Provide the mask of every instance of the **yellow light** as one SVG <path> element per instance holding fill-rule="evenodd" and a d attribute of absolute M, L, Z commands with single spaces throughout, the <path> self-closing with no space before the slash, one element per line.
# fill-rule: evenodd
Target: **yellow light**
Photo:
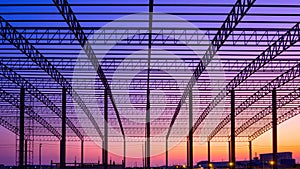
<path fill-rule="evenodd" d="M 270 165 L 274 165 L 276 163 L 273 161 L 274 160 L 270 161 Z"/>
<path fill-rule="evenodd" d="M 212 163 L 209 163 L 209 167 L 213 167 Z"/>
<path fill-rule="evenodd" d="M 235 163 L 231 162 L 230 161 L 229 166 L 233 166 L 234 164 Z"/>
<path fill-rule="evenodd" d="M 181 167 L 186 168 L 186 165 L 184 165 Z"/>

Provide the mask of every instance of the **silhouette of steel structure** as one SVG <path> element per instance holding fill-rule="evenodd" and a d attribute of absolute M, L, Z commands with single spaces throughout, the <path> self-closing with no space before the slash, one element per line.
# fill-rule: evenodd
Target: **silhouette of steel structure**
<path fill-rule="evenodd" d="M 0 40 L 1 44 L 0 57 L 0 91 L 1 105 L 0 124 L 20 137 L 19 166 L 24 165 L 24 142 L 30 135 L 24 128 L 28 127 L 27 118 L 34 120 L 34 139 L 60 141 L 60 162 L 64 167 L 66 141 L 81 141 L 81 153 L 83 157 L 84 142 L 97 140 L 103 144 L 103 164 L 107 169 L 108 161 L 109 142 L 123 142 L 124 154 L 124 167 L 126 159 L 126 142 L 134 142 L 136 137 L 146 139 L 145 162 L 147 169 L 151 164 L 151 142 L 162 142 L 166 144 L 166 166 L 168 166 L 168 147 L 170 143 L 180 141 L 183 137 L 187 143 L 187 163 L 189 168 L 193 168 L 193 142 L 204 141 L 208 143 L 208 161 L 210 162 L 210 142 L 229 142 L 231 168 L 235 168 L 235 142 L 249 142 L 250 152 L 248 156 L 252 156 L 252 141 L 267 131 L 273 129 L 273 157 L 276 161 L 277 145 L 277 125 L 299 114 L 300 80 L 300 63 L 298 43 L 300 37 L 299 16 L 299 5 L 289 3 L 285 1 L 273 4 L 265 0 L 233 0 L 229 2 L 203 3 L 198 2 L 183 4 L 164 1 L 127 2 L 109 4 L 101 2 L 93 3 L 71 3 L 66 0 L 50 0 L 39 5 L 29 1 L 18 3 L 0 3 Z M 146 26 L 116 27 L 105 26 L 108 22 L 113 22 L 120 17 L 137 13 L 146 13 L 150 12 L 149 18 L 133 20 L 135 23 Z M 176 15 L 195 25 L 196 29 L 188 28 L 156 26 L 157 22 L 168 23 L 173 21 L 158 17 L 162 13 Z M 160 47 L 181 57 L 182 62 L 178 62 L 166 53 L 160 52 Z M 163 113 L 152 121 L 152 110 L 163 109 Z M 174 72 L 182 80 L 176 81 L 173 77 L 166 75 L 167 70 Z M 141 112 L 139 115 L 133 114 L 128 103 L 128 97 L 135 109 Z M 76 70 L 77 61 L 92 69 Z M 200 53 L 201 59 L 197 58 L 186 46 L 191 47 Z M 123 93 L 125 84 L 130 86 L 130 93 Z M 123 72 L 123 76 L 114 78 L 115 71 Z M 131 54 L 142 49 L 148 51 L 137 55 Z M 109 134 L 109 128 L 116 130 L 119 134 Z M 166 97 L 160 97 L 161 93 L 155 93 L 156 89 L 162 91 Z M 125 25 L 132 21 L 124 19 L 120 23 Z M 98 54 L 107 56 L 99 62 Z M 134 79 L 127 78 L 128 72 L 134 75 Z M 79 77 L 73 77 L 75 71 L 79 72 Z M 93 84 L 84 78 L 93 78 Z M 76 116 L 78 111 L 82 112 L 82 116 Z M 88 92 L 93 90 L 97 91 L 92 95 Z M 150 97 L 155 97 L 156 101 L 152 102 Z M 94 48 L 95 42 L 100 48 Z M 132 121 L 142 121 L 145 123 L 137 123 Z M 180 125 L 186 123 L 186 129 Z M 88 57 L 78 60 L 83 55 Z M 188 69 L 192 74 L 185 74 Z M 96 99 L 97 105 L 91 104 Z M 29 96 L 33 99 L 23 99 Z"/>

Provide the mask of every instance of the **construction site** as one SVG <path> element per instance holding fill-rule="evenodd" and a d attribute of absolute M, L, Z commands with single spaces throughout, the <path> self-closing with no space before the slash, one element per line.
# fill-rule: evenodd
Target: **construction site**
<path fill-rule="evenodd" d="M 42 169 L 131 169 L 190 169 L 219 168 L 242 169 L 271 168 L 275 169 L 288 168 L 300 168 L 300 137 L 299 133 L 300 87 L 300 2 L 296 0 L 189 0 L 185 1 L 175 0 L 117 0 L 107 1 L 85 0 L 0 0 L 0 169 L 16 168 L 21 169 L 37 168 Z"/>

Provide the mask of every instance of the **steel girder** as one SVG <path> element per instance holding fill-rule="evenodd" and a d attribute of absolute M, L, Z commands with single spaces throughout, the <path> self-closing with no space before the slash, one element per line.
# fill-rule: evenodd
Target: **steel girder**
<path fill-rule="evenodd" d="M 148 37 L 148 32 L 147 28 L 143 29 L 144 28 L 121 29 L 123 28 L 101 28 L 101 32 L 94 32 L 98 30 L 89 30 L 85 32 L 86 36 L 94 35 L 96 39 L 88 39 L 92 41 L 97 41 L 97 45 L 107 45 L 112 43 L 112 41 L 120 42 L 120 45 L 147 45 Z M 207 36 L 209 39 L 213 39 L 214 33 L 209 30 L 205 32 L 201 30 L 190 30 L 186 28 L 182 29 L 178 28 L 158 28 L 160 29 L 153 28 L 154 34 L 152 40 L 152 45 L 181 45 L 176 37 L 181 37 L 181 41 L 183 41 L 190 45 L 199 45 L 203 40 L 203 36 Z M 56 45 L 80 45 L 73 37 L 73 32 L 70 30 L 66 30 L 62 28 L 55 28 L 35 29 L 37 28 L 31 29 L 27 28 L 25 29 L 19 29 L 19 32 L 23 34 L 25 38 L 29 40 L 32 44 L 43 45 L 47 45 L 51 44 Z M 258 30 L 254 29 L 252 30 L 233 30 L 230 37 L 226 40 L 227 43 L 223 46 L 239 46 L 270 45 L 270 41 L 272 41 L 281 36 L 282 32 L 286 32 L 283 30 Z M 116 35 L 114 34 L 121 35 L 116 39 L 113 38 L 112 35 Z M 122 41 L 123 39 L 127 39 L 126 41 Z"/>
<path fill-rule="evenodd" d="M 263 118 L 268 115 L 272 112 L 272 107 L 271 105 L 269 106 L 252 117 L 244 123 L 238 128 L 236 129 L 235 134 L 238 135 L 244 131 L 252 125 Z M 277 109 L 281 108 L 286 105 L 292 102 L 300 97 L 300 88 L 299 88 L 297 89 L 296 89 L 292 92 L 278 100 L 277 101 Z M 299 71 L 299 68 L 296 70 Z"/>
<path fill-rule="evenodd" d="M 82 48 L 83 49 L 90 60 L 99 77 L 102 82 L 102 83 L 107 91 L 108 96 L 110 97 L 111 103 L 113 105 L 120 127 L 122 134 L 125 140 L 125 137 L 124 132 L 121 120 L 119 114 L 119 113 L 112 95 L 111 89 L 107 80 L 104 72 L 100 65 L 96 56 L 86 36 L 70 6 L 67 1 L 68 0 L 53 0 L 53 1 L 57 8 L 59 10 L 66 22 L 69 26 L 76 38 L 79 42 Z"/>
<path fill-rule="evenodd" d="M 189 90 L 191 90 L 195 84 L 198 79 L 201 75 L 216 53 L 221 47 L 229 36 L 232 31 L 238 24 L 241 19 L 245 16 L 248 11 L 252 6 L 254 4 L 255 0 L 237 0 L 237 1 L 230 12 L 226 19 L 212 41 L 213 46 L 209 46 L 198 66 L 196 68 L 188 84 L 186 89 L 184 91 L 180 101 L 176 109 L 173 117 L 171 121 L 169 129 L 167 134 L 167 138 L 169 137 L 172 127 L 180 111 L 181 106 L 187 97 Z M 193 134 L 197 128 L 196 124 L 196 128 L 194 124 L 193 129 Z M 199 124 L 200 125 L 201 121 Z"/>
<path fill-rule="evenodd" d="M 226 86 L 213 100 L 200 116 L 197 121 L 196 120 L 194 127 L 195 131 L 204 119 L 209 113 L 218 103 L 222 101 L 223 98 L 229 94 L 229 91 L 235 88 L 262 67 L 286 50 L 293 45 L 298 41 L 299 41 L 300 35 L 299 23 L 298 23 L 294 26 L 275 42 L 264 51 L 254 60 L 232 79 Z M 225 119 L 224 121 L 224 125 L 226 123 Z M 220 126 L 223 125 L 222 123 Z"/>
<path fill-rule="evenodd" d="M 50 124 L 48 122 L 35 112 L 33 111 L 32 107 L 28 106 L 25 106 L 25 113 L 27 114 L 33 119 L 39 123 L 48 130 L 55 136 L 59 139 L 61 138 L 61 134 Z M 3 100 L 9 103 L 17 108 L 19 108 L 20 107 L 18 99 L 17 99 L 12 95 L 6 92 L 1 88 L 0 89 L 0 96 L 1 100 Z"/>
<path fill-rule="evenodd" d="M 248 108 L 260 99 L 270 93 L 274 88 L 278 88 L 291 81 L 300 76 L 300 64 L 296 64 L 298 65 L 294 66 L 290 69 L 274 79 L 270 82 L 268 83 L 259 90 L 256 92 L 243 102 L 236 108 L 236 112 L 235 114 L 236 116 L 243 112 L 244 110 Z M 230 115 L 227 116 L 227 117 L 220 122 L 216 128 L 209 136 L 209 138 L 211 138 L 215 136 L 224 126 L 230 122 Z"/>
<path fill-rule="evenodd" d="M 1 117 L 0 118 L 0 125 L 4 127 L 10 131 L 17 135 L 19 135 L 19 129 L 6 120 Z M 27 137 L 26 135 L 25 137 Z"/>
<path fill-rule="evenodd" d="M 29 124 L 29 119 L 31 119 L 31 117 L 29 115 L 26 119 L 24 126 L 25 131 L 25 135 L 29 136 L 30 130 L 34 130 L 34 135 L 30 135 L 30 137 L 40 136 L 44 136 L 45 135 L 53 137 L 56 140 L 54 141 L 58 141 L 59 138 L 58 138 L 50 132 L 50 134 L 48 129 L 38 123 L 34 123 L 34 126 L 31 125 L 33 124 Z M 19 128 L 18 124 L 15 124 L 18 122 L 19 118 L 18 116 L 1 116 L 2 120 L 9 122 L 12 126 L 14 128 L 18 130 L 19 130 Z M 76 135 L 72 135 L 73 137 L 77 137 Z M 13 108 L 11 105 L 10 108 Z M 5 109 L 3 110 L 5 111 Z M 19 135 L 18 133 L 17 135 Z"/>
<path fill-rule="evenodd" d="M 136 71 L 141 69 L 139 68 L 145 67 L 147 63 L 147 59 L 131 58 L 126 59 L 128 62 L 122 63 L 123 59 L 113 58 L 106 61 L 101 63 L 102 67 L 107 70 L 107 74 L 112 74 L 115 70 L 122 71 Z M 192 67 L 196 66 L 199 60 L 195 59 L 187 59 L 182 62 L 177 62 L 172 59 L 159 59 L 153 58 L 152 61 L 151 68 L 154 69 L 161 68 L 161 69 L 175 72 L 179 74 L 188 67 Z M 251 63 L 252 59 L 219 59 L 210 61 L 212 65 L 208 65 L 209 71 L 212 73 L 216 72 L 217 74 L 220 70 L 224 71 L 233 72 L 239 71 L 241 67 L 244 67 Z M 18 70 L 34 70 L 38 68 L 35 65 L 31 64 L 29 58 L 24 58 L 16 56 L 14 57 L 10 57 L 0 56 L 0 60 L 4 63 L 9 67 L 13 67 Z M 268 65 L 261 68 L 262 71 L 267 72 L 281 72 L 299 62 L 299 59 L 276 59 Z M 76 58 L 48 58 L 48 61 L 52 63 L 56 68 L 62 72 L 73 73 L 74 67 L 76 63 Z M 88 64 L 89 60 L 78 59 L 84 68 Z M 82 71 L 90 71 L 86 69 L 82 69 Z M 76 80 L 76 77 L 71 80 Z M 157 78 L 152 80 L 158 80 Z"/>
<path fill-rule="evenodd" d="M 270 81 L 266 79 L 248 79 L 247 81 L 243 82 L 244 86 L 238 86 L 235 91 L 254 91 L 258 90 Z M 49 78 L 43 77 L 30 77 L 30 81 L 36 88 L 49 89 L 57 89 L 56 83 L 54 82 L 49 81 Z M 151 79 L 153 89 L 162 88 L 162 89 L 171 90 L 178 86 L 172 82 L 171 84 L 171 80 L 158 80 L 153 79 L 152 81 Z M 95 86 L 94 88 L 94 84 L 82 83 L 84 84 L 77 86 L 78 90 L 103 90 L 104 88 L 100 86 Z M 211 82 L 210 80 L 202 80 L 201 84 L 203 84 L 197 88 L 200 91 L 212 91 Z M 145 87 L 144 80 L 143 80 L 138 79 L 134 80 L 135 84 L 131 85 L 132 89 L 135 90 L 141 90 L 145 89 Z M 296 79 L 295 80 L 289 83 L 288 85 L 282 86 L 280 90 L 284 91 L 285 90 L 293 90 L 298 85 L 299 81 L 300 80 Z M 3 78 L 4 80 L 0 81 L 1 86 L 3 86 L 3 88 L 12 88 L 11 83 Z M 114 86 L 114 90 L 122 90 L 122 85 L 125 85 L 129 83 L 124 83 L 124 80 L 120 80 L 118 81 L 117 82 L 118 86 Z M 85 82 L 84 80 L 80 79 L 72 79 L 72 82 Z M 282 66 L 279 63 L 278 66 Z M 283 67 L 281 68 L 285 69 L 287 68 Z M 218 84 L 217 81 L 216 84 Z M 91 80 L 86 80 L 89 81 Z M 257 85 L 252 85 L 255 84 Z"/>
<path fill-rule="evenodd" d="M 35 136 L 35 141 L 56 141 L 56 139 L 52 136 L 48 135 L 44 135 L 42 136 Z M 127 137 L 126 143 L 130 143 L 140 142 L 144 143 L 144 140 L 141 140 L 140 137 L 136 136 L 137 137 Z M 228 140 L 228 136 L 222 136 L 218 137 L 216 137 L 210 142 L 227 142 Z M 118 136 L 116 137 L 109 137 L 109 142 L 116 142 L 118 143 L 123 142 L 123 137 Z M 170 136 L 168 142 L 173 142 L 177 143 L 181 142 L 185 142 L 186 140 L 179 139 L 178 137 L 174 137 Z M 96 140 L 99 138 L 96 136 L 93 136 L 85 138 L 85 142 L 93 142 L 97 141 L 101 142 L 101 140 Z M 236 137 L 236 142 L 248 142 L 248 137 Z M 165 136 L 163 137 L 157 137 L 156 140 L 151 141 L 153 142 L 164 142 L 165 140 Z M 194 137 L 194 142 L 207 142 L 202 140 L 207 139 L 202 137 L 201 138 L 197 137 L 196 137 Z M 77 142 L 78 141 L 77 137 L 71 136 L 69 137 L 67 137 L 67 141 L 73 141 Z"/>
<path fill-rule="evenodd" d="M 36 98 L 40 101 L 56 114 L 61 118 L 62 117 L 62 113 L 60 108 L 55 105 L 47 96 L 40 91 L 33 85 L 25 79 L 4 64 L 0 61 L 0 74 L 6 78 L 10 81 L 18 85 L 19 86 L 23 86 L 28 92 L 28 93 Z M 79 130 L 78 131 L 76 127 L 67 117 L 66 122 L 66 123 L 74 132 L 80 139 L 83 139 L 83 136 Z"/>
<path fill-rule="evenodd" d="M 88 109 L 83 102 L 80 97 L 72 87 L 71 85 L 55 67 L 33 46 L 18 32 L 7 22 L 6 22 L 4 18 L 0 16 L 0 35 L 4 38 L 6 39 L 18 49 L 28 57 L 35 63 L 50 76 L 58 83 L 62 86 L 66 88 L 68 94 L 72 96 L 74 100 L 75 100 L 91 121 L 93 125 L 94 125 L 100 136 L 102 139 L 103 135 L 102 132 L 101 132 L 97 123 Z"/>
<path fill-rule="evenodd" d="M 299 106 L 292 109 L 293 110 L 288 111 L 279 117 L 277 119 L 277 125 L 278 125 L 298 115 L 299 113 L 300 115 L 300 110 L 299 112 L 300 107 Z M 259 129 L 249 136 L 249 141 L 251 141 L 255 139 L 272 128 L 272 122 L 267 123 L 265 126 L 264 126 Z"/>

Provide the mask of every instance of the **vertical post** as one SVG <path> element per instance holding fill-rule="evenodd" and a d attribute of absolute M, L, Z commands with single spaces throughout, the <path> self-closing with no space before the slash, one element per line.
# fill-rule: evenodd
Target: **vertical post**
<path fill-rule="evenodd" d="M 24 138 L 25 133 L 24 128 L 24 117 L 25 101 L 25 90 L 23 86 L 22 86 L 20 90 L 20 123 L 19 121 L 20 125 L 20 129 L 19 150 L 19 166 L 20 168 L 24 168 Z"/>
<path fill-rule="evenodd" d="M 65 169 L 66 151 L 66 89 L 67 88 L 63 87 L 62 92 L 62 137 L 60 145 L 60 167 L 61 169 Z"/>
<path fill-rule="evenodd" d="M 273 160 L 274 164 L 273 165 L 273 169 L 277 169 L 277 112 L 276 95 L 276 91 L 275 87 L 272 91 L 272 134 L 273 140 L 272 138 L 273 146 Z"/>
<path fill-rule="evenodd" d="M 231 164 L 230 165 L 232 169 L 235 169 L 235 94 L 233 88 L 231 91 L 231 162 L 230 160 Z"/>
<path fill-rule="evenodd" d="M 103 139 L 102 144 L 102 163 L 104 167 L 105 161 L 105 152 L 104 154 L 105 150 L 105 143 Z M 104 121 L 104 123 L 105 123 L 105 122 Z"/>
<path fill-rule="evenodd" d="M 81 140 L 81 166 L 83 166 L 84 162 L 84 140 Z"/>
<path fill-rule="evenodd" d="M 231 159 L 231 143 L 232 142 L 228 141 L 228 160 L 230 163 Z"/>
<path fill-rule="evenodd" d="M 189 168 L 192 169 L 193 169 L 193 98 L 192 89 L 190 89 L 189 92 L 189 138 L 188 136 L 189 140 Z"/>
<path fill-rule="evenodd" d="M 27 155 L 28 151 L 28 142 L 29 141 L 25 140 L 25 151 L 24 164 L 25 169 L 27 169 L 27 160 L 28 158 L 27 157 L 28 153 Z"/>
<path fill-rule="evenodd" d="M 249 141 L 249 168 L 252 169 L 252 143 L 253 142 Z"/>
<path fill-rule="evenodd" d="M 108 169 L 108 91 L 106 88 L 104 91 L 104 169 Z"/>
<path fill-rule="evenodd" d="M 147 163 L 146 165 L 147 157 L 147 141 L 145 141 L 144 150 L 145 150 L 144 159 L 144 168 L 146 169 L 147 165 L 146 167 Z"/>
<path fill-rule="evenodd" d="M 124 169 L 126 168 L 126 142 L 125 135 L 123 135 L 123 140 L 124 138 L 123 142 L 124 140 L 123 144 L 124 142 L 124 148 L 123 157 L 123 161 Z"/>
<path fill-rule="evenodd" d="M 146 168 L 149 169 L 150 169 L 150 67 L 151 56 L 152 42 L 152 20 L 154 0 L 149 0 L 149 24 L 148 49 L 148 56 L 147 75 L 147 96 L 146 115 L 146 144 L 147 142 L 146 147 Z"/>
<path fill-rule="evenodd" d="M 39 147 L 39 168 L 42 169 L 42 161 L 41 163 L 42 159 L 41 160 L 42 156 L 42 154 L 41 156 L 42 152 L 42 145 L 40 142 Z M 52 159 L 51 161 L 51 169 L 52 167 Z"/>
<path fill-rule="evenodd" d="M 211 164 L 210 153 L 210 141 L 208 141 L 208 168 L 210 169 L 211 168 Z"/>
<path fill-rule="evenodd" d="M 186 140 L 187 146 L 187 168 L 190 164 L 189 165 L 190 159 L 189 161 L 190 157 L 189 154 L 190 156 L 189 149 L 190 151 L 189 146 L 189 139 L 187 136 L 187 142 Z"/>
<path fill-rule="evenodd" d="M 166 136 L 166 169 L 168 169 L 168 138 Z"/>

